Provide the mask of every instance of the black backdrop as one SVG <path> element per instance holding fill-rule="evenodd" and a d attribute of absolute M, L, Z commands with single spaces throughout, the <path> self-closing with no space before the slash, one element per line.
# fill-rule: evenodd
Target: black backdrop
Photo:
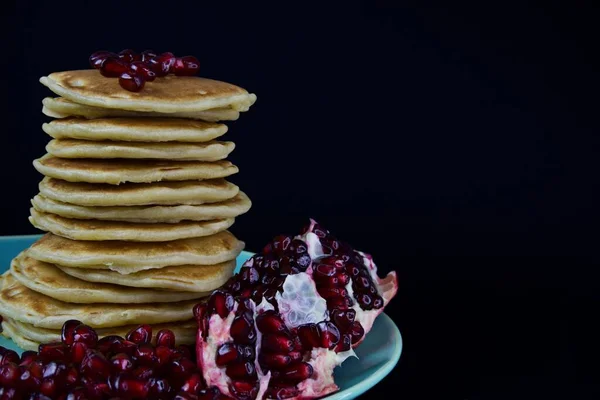
<path fill-rule="evenodd" d="M 295 233 L 311 216 L 357 247 L 373 254 L 382 271 L 398 270 L 401 291 L 388 310 L 404 334 L 406 350 L 393 374 L 367 394 L 374 397 L 392 390 L 404 398 L 545 398 L 558 394 L 571 398 L 595 398 L 597 368 L 590 364 L 598 354 L 592 344 L 599 331 L 591 325 L 599 304 L 596 276 L 597 172 L 597 72 L 595 12 L 590 1 L 471 5 L 411 1 L 279 2 L 50 2 L 23 0 L 4 3 L 2 10 L 2 149 L 0 170 L 2 185 L 0 235 L 36 233 L 27 220 L 29 200 L 35 194 L 40 177 L 30 162 L 43 154 L 48 138 L 42 131 L 41 99 L 51 93 L 38 82 L 39 77 L 54 71 L 87 67 L 87 58 L 94 50 L 146 49 L 196 55 L 201 61 L 201 75 L 233 82 L 259 95 L 256 105 L 231 126 L 226 138 L 238 144 L 231 158 L 241 169 L 233 181 L 253 198 L 253 209 L 231 229 L 254 251 L 279 232 Z"/>

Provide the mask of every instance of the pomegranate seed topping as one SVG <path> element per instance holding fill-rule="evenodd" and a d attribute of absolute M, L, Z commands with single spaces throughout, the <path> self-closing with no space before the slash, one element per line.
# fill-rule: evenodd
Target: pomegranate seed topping
<path fill-rule="evenodd" d="M 89 60 L 90 64 L 93 68 L 98 69 L 100 68 L 103 61 L 108 58 L 118 58 L 118 55 L 114 53 L 107 51 L 97 51 L 90 56 Z"/>
<path fill-rule="evenodd" d="M 129 68 L 127 63 L 119 59 L 111 58 L 106 58 L 102 63 L 100 68 L 100 72 L 103 76 L 108 77 L 120 77 L 123 73 L 127 72 Z"/>
<path fill-rule="evenodd" d="M 128 63 L 132 62 L 136 60 L 136 57 L 140 59 L 141 59 L 141 55 L 139 56 L 131 49 L 126 49 L 119 52 L 118 57 L 122 60 Z"/>
<path fill-rule="evenodd" d="M 156 362 L 157 366 L 161 366 L 169 362 L 174 352 L 172 349 L 166 346 L 158 346 L 155 348 Z"/>
<path fill-rule="evenodd" d="M 165 346 L 170 348 L 174 348 L 175 346 L 175 337 L 174 333 L 170 330 L 166 329 L 163 329 L 158 332 L 156 336 L 156 345 L 159 346 Z"/>
<path fill-rule="evenodd" d="M 103 379 L 107 379 L 110 373 L 111 365 L 102 353 L 92 349 L 88 349 L 86 354 L 82 361 L 80 366 L 80 370 L 81 374 L 91 378 Z"/>
<path fill-rule="evenodd" d="M 1 348 L 5 351 L 1 352 L 0 353 L 0 365 L 3 365 L 10 362 L 12 363 L 19 364 L 20 360 L 20 359 L 17 353 L 12 350 Z"/>
<path fill-rule="evenodd" d="M 192 56 L 185 56 L 180 58 L 175 59 L 172 68 L 172 72 L 177 76 L 192 76 L 197 74 L 199 70 L 199 62 L 197 58 Z"/>
<path fill-rule="evenodd" d="M 5 400 L 20 399 L 18 391 L 14 388 L 9 388 L 3 389 L 5 388 L 0 388 L 0 399 Z"/>
<path fill-rule="evenodd" d="M 154 372 L 153 368 L 149 366 L 140 366 L 133 370 L 132 375 L 137 378 L 141 380 L 147 380 L 151 378 L 153 376 Z"/>
<path fill-rule="evenodd" d="M 143 399 L 147 398 L 148 392 L 148 386 L 146 383 L 136 379 L 123 377 L 124 376 L 117 376 L 114 386 L 118 393 L 122 396 L 126 398 Z"/>
<path fill-rule="evenodd" d="M 149 380 L 149 392 L 156 397 L 160 398 L 164 395 L 168 394 L 171 388 L 169 382 L 165 379 L 159 379 L 153 378 Z"/>
<path fill-rule="evenodd" d="M 172 67 L 175 62 L 175 56 L 171 52 L 167 52 L 159 55 L 149 60 L 150 67 L 155 73 L 157 77 L 163 77 L 167 75 L 171 72 Z"/>
<path fill-rule="evenodd" d="M 157 359 L 155 353 L 154 348 L 151 344 L 145 343 L 138 346 L 134 353 L 134 357 L 136 358 L 137 362 L 143 365 L 151 365 L 156 363 Z"/>
<path fill-rule="evenodd" d="M 311 377 L 313 373 L 313 367 L 309 364 L 305 362 L 301 362 L 290 366 L 289 366 L 280 370 L 272 370 L 272 376 L 275 381 L 283 382 L 292 384 L 296 384 Z"/>
<path fill-rule="evenodd" d="M 36 352 L 34 351 L 26 351 L 22 353 L 21 357 L 20 366 L 27 366 L 31 364 L 32 362 L 37 360 L 38 356 Z"/>
<path fill-rule="evenodd" d="M 237 348 L 231 343 L 225 343 L 219 347 L 217 351 L 216 362 L 218 366 L 224 366 L 228 364 L 237 360 L 239 355 Z"/>
<path fill-rule="evenodd" d="M 76 342 L 78 343 L 74 343 L 71 347 L 71 361 L 75 363 L 80 363 L 83 359 L 88 349 L 88 347 L 85 343 L 81 342 Z"/>
<path fill-rule="evenodd" d="M 69 351 L 68 347 L 62 343 L 49 343 L 47 344 L 40 344 L 39 349 L 39 358 L 45 362 L 54 361 L 65 361 L 68 359 Z"/>
<path fill-rule="evenodd" d="M 154 51 L 150 50 L 146 50 L 141 53 L 141 61 L 144 62 L 149 62 L 150 60 L 151 59 L 157 56 L 157 55 Z"/>
<path fill-rule="evenodd" d="M 141 325 L 135 328 L 134 328 L 127 333 L 126 338 L 127 340 L 132 342 L 138 344 L 150 343 L 152 336 L 152 327 L 149 325 Z"/>
<path fill-rule="evenodd" d="M 66 400 L 85 400 L 87 399 L 86 394 L 86 392 L 84 388 L 77 388 L 73 390 L 67 395 Z"/>
<path fill-rule="evenodd" d="M 141 61 L 135 61 L 130 64 L 129 68 L 133 74 L 133 75 L 137 75 L 143 78 L 145 81 L 150 82 L 155 80 L 156 74 L 150 69 L 149 64 Z"/>
<path fill-rule="evenodd" d="M 106 336 L 100 339 L 97 344 L 97 350 L 104 354 L 108 354 L 110 353 L 117 352 L 120 348 L 121 344 L 124 340 L 121 336 L 112 335 L 110 336 Z"/>
<path fill-rule="evenodd" d="M 138 92 L 142 90 L 145 85 L 145 80 L 139 75 L 134 74 L 130 72 L 125 72 L 120 75 L 119 79 L 119 83 L 121 87 L 129 91 L 134 92 Z"/>
<path fill-rule="evenodd" d="M 17 386 L 20 386 L 21 388 L 25 388 L 29 391 L 37 391 L 41 383 L 41 379 L 33 374 L 31 370 L 28 369 L 24 369 L 24 367 L 20 367 L 21 373 Z"/>

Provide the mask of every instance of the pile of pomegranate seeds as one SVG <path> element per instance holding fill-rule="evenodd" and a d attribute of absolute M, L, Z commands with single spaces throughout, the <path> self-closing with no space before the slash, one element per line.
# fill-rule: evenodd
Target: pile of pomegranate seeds
<path fill-rule="evenodd" d="M 100 339 L 93 329 L 75 320 L 70 320 L 63 325 L 61 342 L 39 345 L 39 352 L 25 351 L 20 358 L 16 352 L 0 347 L 0 399 L 52 399 L 71 400 L 130 399 L 186 399 L 211 400 L 223 398 L 217 390 L 205 387 L 201 372 L 197 368 L 193 351 L 187 346 L 175 346 L 175 336 L 171 330 L 162 330 L 157 333 L 155 344 L 151 344 L 152 328 L 147 325 L 141 325 L 127 334 L 125 338 L 117 336 L 108 336 Z"/>
<path fill-rule="evenodd" d="M 176 57 L 173 53 L 168 52 L 157 55 L 152 50 L 147 50 L 141 53 L 136 53 L 129 48 L 118 53 L 114 53 L 106 51 L 98 51 L 92 54 L 89 59 L 90 63 L 93 68 L 99 69 L 101 74 L 106 77 L 119 78 L 119 82 L 120 86 L 129 91 L 138 92 L 144 88 L 145 82 L 149 82 L 153 81 L 158 77 L 163 77 L 169 74 L 173 74 L 177 76 L 192 76 L 197 74 L 199 70 L 199 61 L 193 56 Z"/>

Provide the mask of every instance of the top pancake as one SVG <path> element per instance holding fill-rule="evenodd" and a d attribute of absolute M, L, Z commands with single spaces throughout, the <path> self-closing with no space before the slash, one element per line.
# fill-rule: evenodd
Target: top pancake
<path fill-rule="evenodd" d="M 43 105 L 42 112 L 49 117 L 55 118 L 82 117 L 88 119 L 124 117 L 159 117 L 182 118 L 207 121 L 213 122 L 220 121 L 233 121 L 239 119 L 239 112 L 229 108 L 220 108 L 195 112 L 182 112 L 168 113 L 146 112 L 130 111 L 89 106 L 75 103 L 60 97 L 54 98 L 48 97 L 42 100 Z"/>
<path fill-rule="evenodd" d="M 125 110 L 168 113 L 185 111 L 190 112 L 204 111 L 216 108 L 226 107 L 239 111 L 247 111 L 256 100 L 256 96 L 237 86 L 225 82 L 194 76 L 180 76 L 168 75 L 151 82 L 147 82 L 143 90 L 139 92 L 131 92 L 124 89 L 120 86 L 117 79 L 103 77 L 97 69 L 87 69 L 53 73 L 46 77 L 40 78 L 40 82 L 58 95 L 77 103 L 91 106 Z"/>

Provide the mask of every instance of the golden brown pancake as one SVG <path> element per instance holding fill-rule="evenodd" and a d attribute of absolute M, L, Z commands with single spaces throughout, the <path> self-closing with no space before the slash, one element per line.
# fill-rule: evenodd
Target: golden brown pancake
<path fill-rule="evenodd" d="M 175 224 L 152 224 L 111 221 L 71 219 L 58 216 L 58 215 L 39 212 L 31 207 L 29 220 L 35 228 L 74 240 L 82 240 L 99 241 L 112 240 L 154 242 L 160 242 L 211 235 L 228 229 L 234 222 L 234 218 L 205 221 L 186 221 Z"/>
<path fill-rule="evenodd" d="M 159 112 L 164 113 L 185 111 L 190 112 L 203 111 L 222 107 L 231 108 L 238 111 L 247 111 L 256 100 L 256 96 L 235 85 L 211 79 L 193 76 L 180 76 L 168 75 L 163 78 L 158 78 L 152 82 L 147 82 L 143 90 L 139 92 L 131 92 L 124 89 L 120 86 L 117 79 L 103 77 L 97 69 L 55 72 L 46 77 L 41 77 L 40 82 L 58 95 L 77 103 L 91 106 L 115 109 L 150 112 Z"/>
<path fill-rule="evenodd" d="M 220 108 L 196 112 L 181 112 L 169 113 L 141 112 L 86 106 L 86 105 L 74 103 L 64 98 L 59 97 L 55 98 L 48 97 L 42 100 L 43 105 L 42 112 L 49 117 L 56 118 L 81 117 L 90 119 L 101 118 L 128 117 L 140 117 L 144 118 L 155 117 L 184 118 L 216 122 L 217 121 L 231 121 L 239 119 L 239 112 L 229 108 Z"/>
<path fill-rule="evenodd" d="M 89 120 L 77 118 L 71 118 L 55 120 L 42 124 L 42 129 L 50 136 L 57 139 L 69 138 L 91 140 L 139 141 L 144 142 L 169 142 L 173 141 L 184 142 L 208 142 L 225 134 L 228 130 L 227 125 L 194 120 L 170 118 L 158 118 L 106 118 Z"/>
<path fill-rule="evenodd" d="M 46 176 L 71 182 L 103 183 L 116 185 L 127 182 L 138 183 L 146 183 L 168 181 L 186 181 L 214 179 L 224 178 L 237 173 L 239 169 L 229 161 L 221 160 L 212 162 L 198 161 L 146 160 L 130 159 L 117 159 L 111 160 L 79 158 L 60 158 L 47 154 L 41 158 L 34 161 L 33 165 L 40 173 Z"/>
<path fill-rule="evenodd" d="M 192 310 L 198 299 L 172 303 L 118 304 L 103 303 L 89 304 L 82 304 L 66 303 L 33 291 L 22 285 L 8 271 L 0 277 L 0 315 L 40 327 L 52 329 L 60 329 L 67 320 L 74 319 L 94 327 L 112 327 L 144 323 L 151 324 L 190 320 L 193 316 Z"/>
<path fill-rule="evenodd" d="M 115 159 L 119 158 L 132 159 L 155 159 L 178 160 L 215 161 L 224 159 L 235 149 L 235 143 L 229 142 L 213 141 L 202 143 L 162 142 L 158 143 L 146 142 L 100 141 L 72 139 L 55 139 L 50 141 L 46 147 L 47 152 L 56 157 L 73 158 Z"/>
<path fill-rule="evenodd" d="M 43 236 L 27 250 L 28 256 L 46 262 L 74 268 L 103 269 L 127 274 L 149 269 L 162 268 L 168 266 L 195 265 L 213 265 L 228 261 L 235 260 L 246 245 L 227 230 L 210 236 L 201 237 L 164 242 L 90 241 L 76 241 L 49 233 Z"/>
<path fill-rule="evenodd" d="M 202 292 L 183 292 L 127 287 L 115 284 L 92 283 L 74 277 L 65 273 L 54 265 L 29 258 L 26 252 L 12 260 L 10 270 L 13 277 L 23 285 L 32 290 L 64 302 L 88 304 L 93 303 L 114 303 L 128 304 L 168 302 L 175 302 L 200 298 L 210 295 L 210 291 Z"/>
<path fill-rule="evenodd" d="M 37 211 L 55 214 L 66 218 L 83 219 L 92 219 L 146 223 L 177 223 L 183 221 L 202 221 L 227 218 L 234 218 L 247 212 L 251 207 L 251 201 L 243 192 L 239 192 L 234 198 L 222 202 L 197 205 L 151 206 L 97 207 L 89 207 L 60 202 L 38 195 L 32 199 L 32 204 Z"/>
<path fill-rule="evenodd" d="M 50 199 L 67 203 L 85 206 L 127 206 L 150 205 L 171 205 L 215 203 L 231 199 L 239 193 L 239 187 L 223 179 L 196 181 L 144 183 L 127 183 L 119 185 L 84 183 L 75 183 L 46 177 L 39 184 L 40 193 Z"/>

